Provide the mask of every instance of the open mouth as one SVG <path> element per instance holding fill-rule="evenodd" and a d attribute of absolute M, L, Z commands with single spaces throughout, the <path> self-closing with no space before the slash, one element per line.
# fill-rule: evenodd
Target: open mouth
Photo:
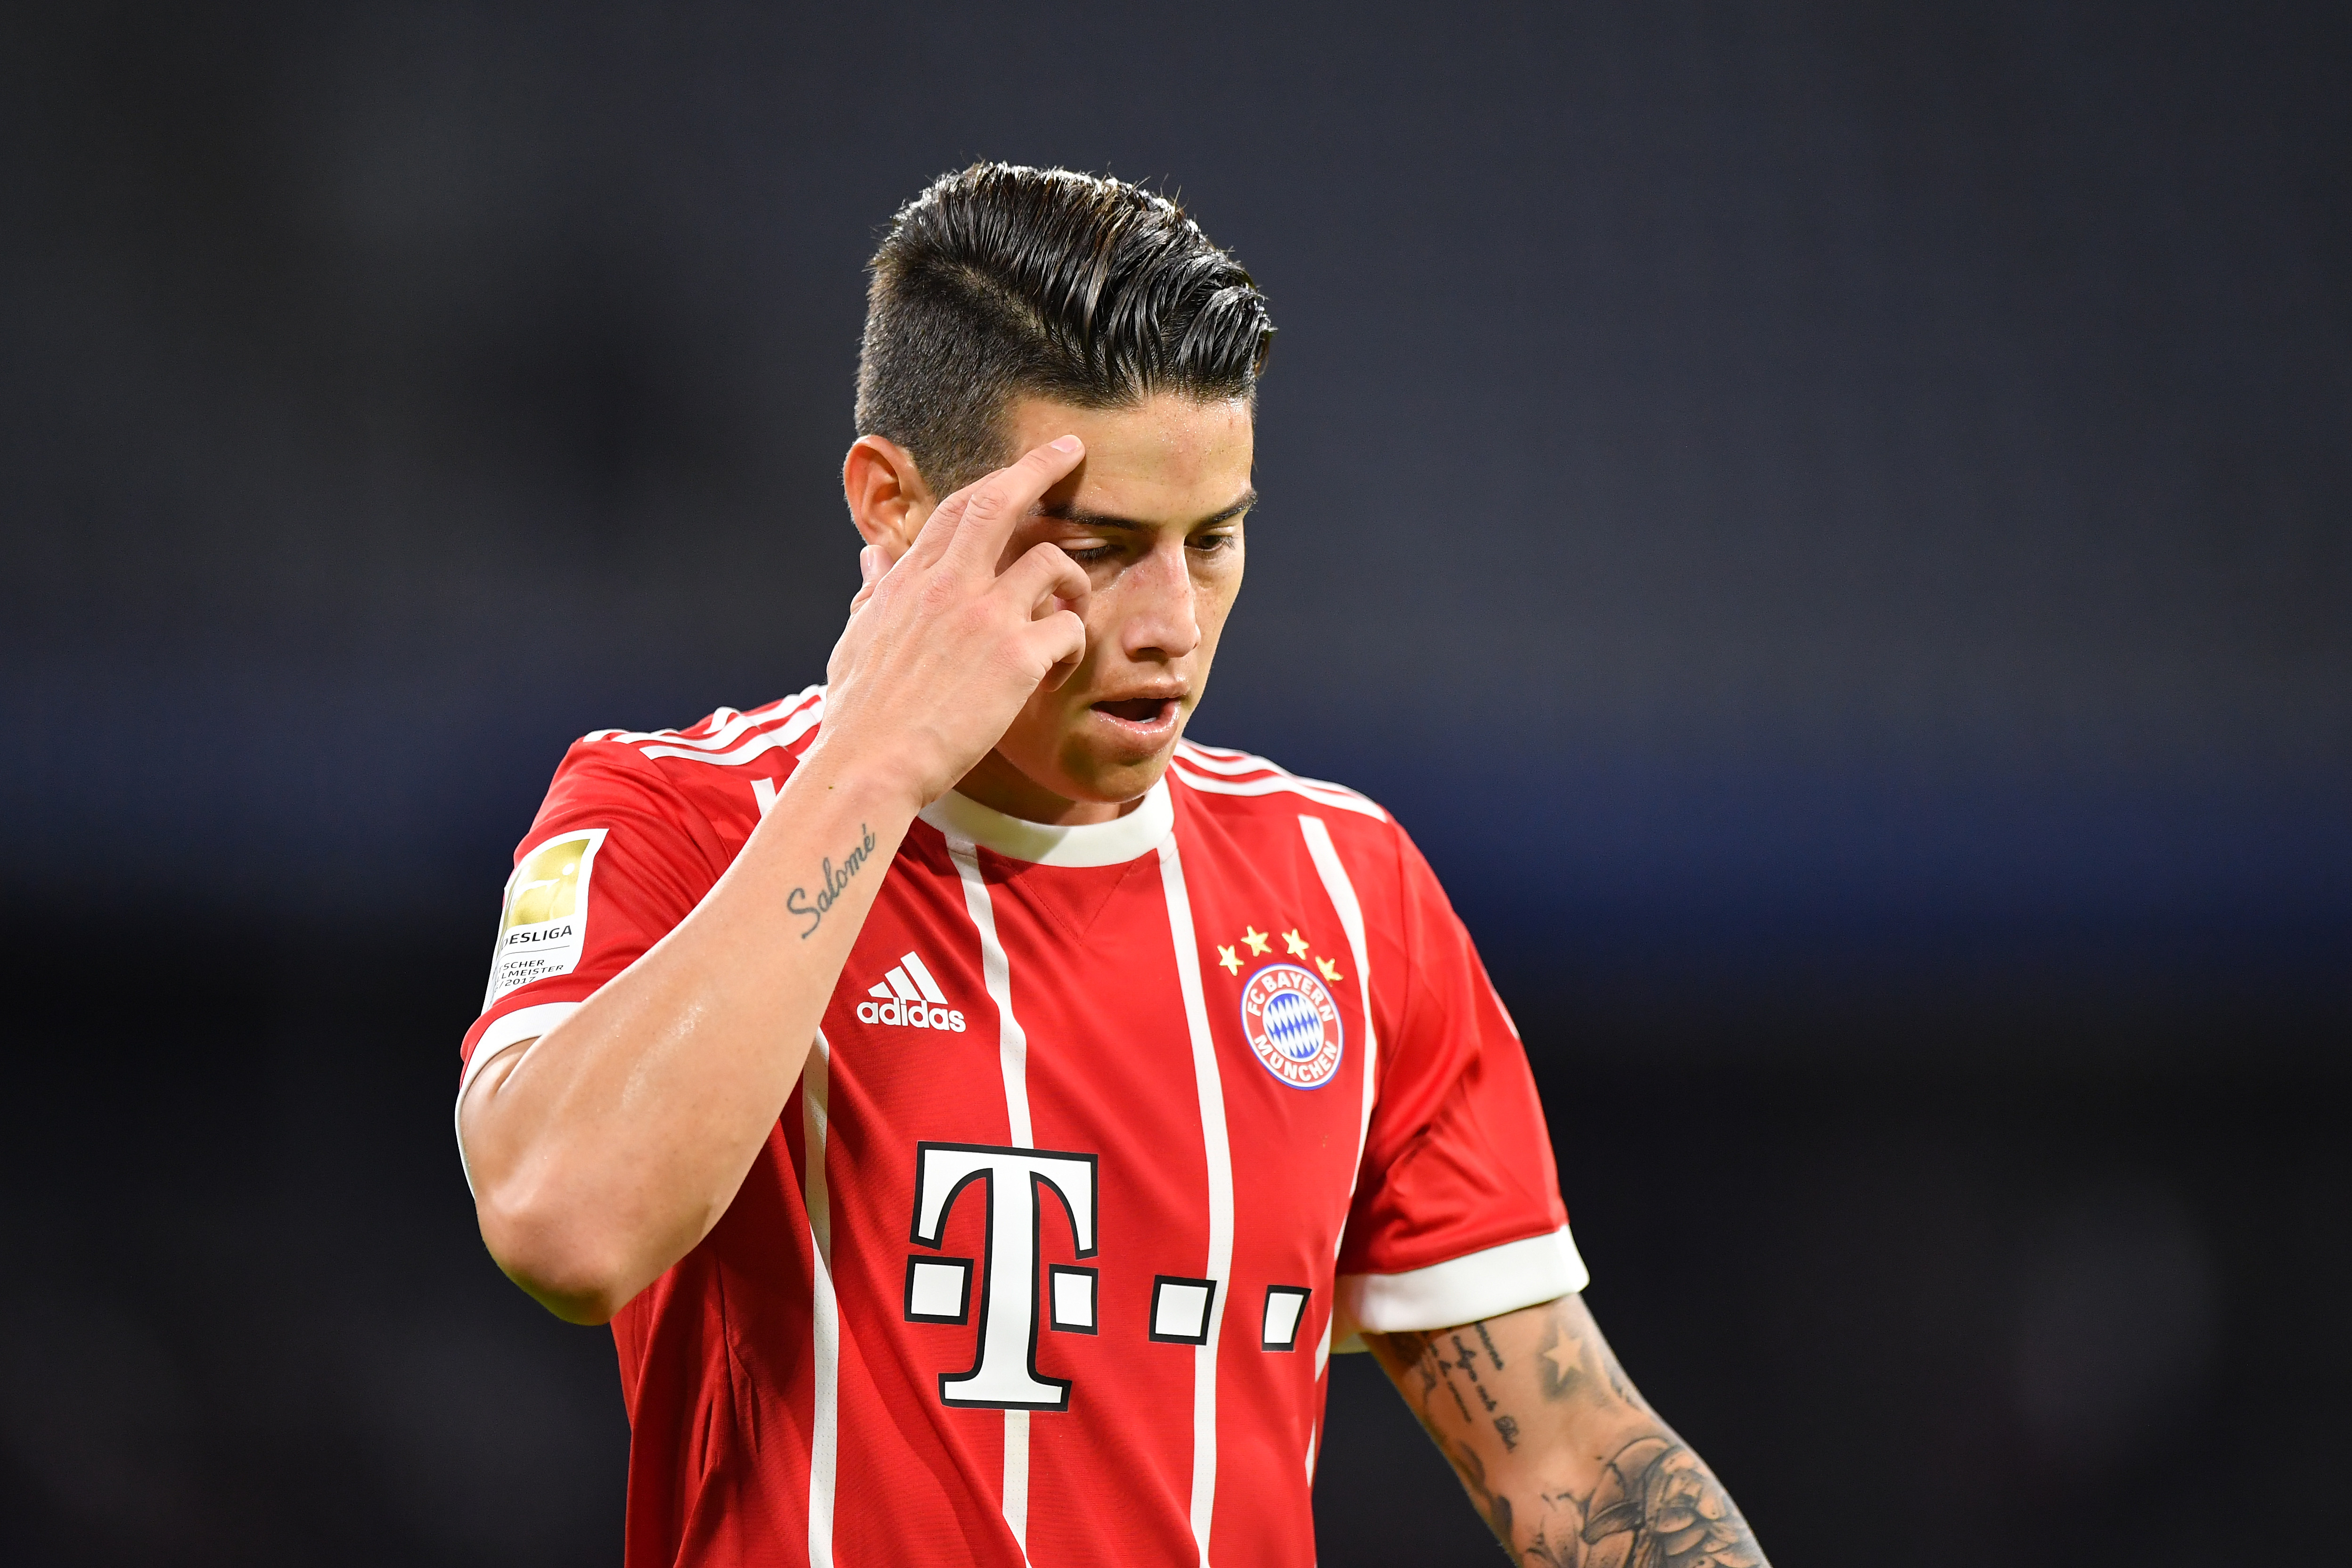
<path fill-rule="evenodd" d="M 1122 700 L 1099 702 L 1093 705 L 1095 710 L 1126 722 L 1141 726 L 1152 726 L 1173 720 L 1179 704 L 1175 699 L 1136 699 Z"/>

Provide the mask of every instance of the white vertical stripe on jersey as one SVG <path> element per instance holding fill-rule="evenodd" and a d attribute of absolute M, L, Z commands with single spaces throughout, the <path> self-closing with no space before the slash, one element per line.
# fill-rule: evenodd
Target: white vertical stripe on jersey
<path fill-rule="evenodd" d="M 810 1479 L 808 1557 L 813 1568 L 831 1568 L 838 1437 L 839 1318 L 837 1300 L 830 1275 L 831 1244 L 826 1156 L 828 1139 L 829 1041 L 818 1031 L 802 1074 L 804 1143 L 803 1193 L 816 1259 L 813 1274 L 812 1326 L 814 1381 Z"/>
<path fill-rule="evenodd" d="M 1319 817 L 1303 815 L 1297 818 L 1305 841 L 1329 898 L 1340 918 L 1355 967 L 1355 977 L 1363 1003 L 1361 1080 L 1363 1084 L 1357 1164 L 1359 1173 L 1376 1096 L 1377 1047 L 1372 1008 L 1372 993 L 1362 911 L 1352 884 L 1338 855 L 1327 824 Z M 1351 1176 L 1349 1202 L 1352 1205 L 1355 1177 Z"/>
<path fill-rule="evenodd" d="M 1195 1350 L 1194 1449 L 1190 1516 L 1201 1568 L 1207 1568 L 1217 1475 L 1216 1392 L 1221 1325 L 1231 1293 L 1230 1278 L 1234 1221 L 1231 1154 L 1218 1059 L 1206 1012 L 1198 949 L 1178 847 L 1172 834 L 1159 848 L 1164 892 L 1192 1052 L 1207 1171 L 1209 1207 L 1209 1247 L 1204 1277 L 1217 1282 L 1205 1342 Z"/>
<path fill-rule="evenodd" d="M 1009 963 L 996 931 L 992 900 L 980 867 L 975 845 L 969 837 L 949 833 L 946 842 L 963 887 L 967 910 L 980 940 L 984 987 L 995 1006 L 1000 1025 L 1000 1060 L 1005 1092 L 1010 1143 L 1024 1149 L 1035 1147 L 1025 1084 L 1026 1040 L 1013 1008 L 1009 984 Z M 1002 1511 L 1025 1563 L 1029 1483 L 1029 1411 L 1005 1411 Z M 1013 1202 L 1013 1194 L 998 1194 L 994 1201 Z"/>
<path fill-rule="evenodd" d="M 1011 1145 L 1025 1149 L 1034 1147 L 1025 1086 L 1026 1037 L 1013 1013 L 1009 990 L 1009 966 L 993 921 L 992 899 L 982 876 L 974 843 L 968 837 L 951 834 L 946 837 L 951 857 L 961 879 L 968 913 L 977 930 L 981 944 L 984 986 L 997 1010 L 1000 1025 L 1000 1055 L 1006 1096 Z"/>
<path fill-rule="evenodd" d="M 1029 1489 L 1030 1411 L 1009 1409 L 1004 1412 L 1004 1446 L 1003 1488 L 1003 1514 L 1022 1554 L 1024 1564 L 1028 1562 L 1025 1539 Z"/>
<path fill-rule="evenodd" d="M 1372 994 L 1360 904 L 1331 838 L 1328 826 L 1320 817 L 1303 815 L 1298 819 L 1302 834 L 1328 895 L 1340 917 L 1355 967 L 1355 976 L 1363 1002 L 1361 1079 L 1363 1084 L 1355 1173 L 1351 1173 L 1349 1201 L 1351 1209 L 1376 1097 L 1377 1046 L 1372 1010 Z M 1316 1372 L 1319 1382 L 1327 1366 L 1332 1341 L 1332 1321 L 1338 1308 L 1335 1300 L 1328 1315 L 1317 1352 Z M 1313 1476 L 1316 1434 L 1310 1430 L 1307 1458 L 1309 1479 Z M 1334 1254 L 1345 1240 L 1344 1213 L 1342 1229 Z"/>

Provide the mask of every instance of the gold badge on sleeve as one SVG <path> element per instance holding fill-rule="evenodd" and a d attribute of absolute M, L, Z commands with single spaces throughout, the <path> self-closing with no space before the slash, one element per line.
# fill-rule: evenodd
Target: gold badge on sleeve
<path fill-rule="evenodd" d="M 568 832 L 532 849 L 522 858 L 507 886 L 491 977 L 484 1003 L 485 1009 L 518 987 L 572 970 L 583 951 L 593 861 L 608 830 L 594 828 Z"/>

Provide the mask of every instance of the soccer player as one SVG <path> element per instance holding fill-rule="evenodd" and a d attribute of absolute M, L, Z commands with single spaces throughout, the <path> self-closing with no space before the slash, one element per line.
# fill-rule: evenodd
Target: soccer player
<path fill-rule="evenodd" d="M 1368 1346 L 1395 1381 L 1516 1562 L 1749 1568 L 1762 1557 L 1717 1479 L 1632 1388 L 1589 1313 L 1536 1091 L 1516 1029 L 1431 870 L 1395 821 L 1360 794 L 1183 738 L 1243 577 L 1255 391 L 1274 329 L 1252 279 L 1170 201 L 1108 178 L 986 163 L 941 179 L 898 213 L 875 259 L 845 487 L 865 577 L 821 687 L 668 731 L 597 731 L 572 745 L 515 859 L 484 1012 L 465 1038 L 457 1123 L 485 1242 L 505 1272 L 562 1319 L 613 1325 L 631 1428 L 627 1563 L 1309 1564 L 1310 1499 L 1329 1352 Z"/>

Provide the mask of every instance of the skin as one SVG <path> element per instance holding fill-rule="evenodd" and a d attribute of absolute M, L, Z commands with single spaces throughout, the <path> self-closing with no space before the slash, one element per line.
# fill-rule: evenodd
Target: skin
<path fill-rule="evenodd" d="M 1580 1295 L 1572 1295 L 1480 1322 L 1436 1331 L 1364 1336 L 1367 1344 L 1448 1461 L 1512 1562 L 1525 1568 L 1766 1568 L 1752 1532 L 1713 1473 L 1653 1411 L 1624 1373 Z"/>
<path fill-rule="evenodd" d="M 857 931 L 917 812 L 951 787 L 1007 815 L 1052 825 L 1105 822 L 1133 809 L 1161 775 L 1201 695 L 1242 578 L 1255 435 L 1249 405 L 1158 395 L 1132 407 L 1092 411 L 1031 398 L 1006 412 L 1010 466 L 939 500 L 909 453 L 878 436 L 858 440 L 844 462 L 845 496 L 863 541 L 861 587 L 828 666 L 829 694 L 821 735 L 718 885 L 676 929 L 548 1034 L 508 1049 L 481 1071 L 459 1110 L 483 1239 L 508 1276 L 562 1319 L 602 1323 L 700 1241 L 727 1209 L 782 1111 Z M 1630 1386 L 1579 1296 L 1451 1331 L 1365 1337 L 1515 1562 L 1537 1568 L 1753 1568 L 1764 1560 L 1720 1485 Z M 857 868 L 814 926 L 789 912 L 793 894 L 853 860 Z"/>
<path fill-rule="evenodd" d="M 1016 403 L 1009 420 L 1011 447 L 1024 450 L 1070 431 L 1087 443 L 1083 468 L 1049 491 L 1015 530 L 1006 557 L 1045 543 L 1062 550 L 1087 574 L 1087 654 L 1069 681 L 1036 689 L 993 746 L 958 783 L 959 791 L 1010 816 L 1053 825 L 1107 821 L 1132 809 L 1160 776 L 1200 697 L 1244 572 L 1243 521 L 1250 504 L 1255 423 L 1245 402 L 1203 404 L 1164 395 L 1129 410 L 1084 410 L 1034 398 Z M 868 436 L 853 446 L 845 465 L 845 489 L 866 549 L 866 569 L 897 561 L 923 530 L 935 504 L 912 457 L 887 438 Z"/>

